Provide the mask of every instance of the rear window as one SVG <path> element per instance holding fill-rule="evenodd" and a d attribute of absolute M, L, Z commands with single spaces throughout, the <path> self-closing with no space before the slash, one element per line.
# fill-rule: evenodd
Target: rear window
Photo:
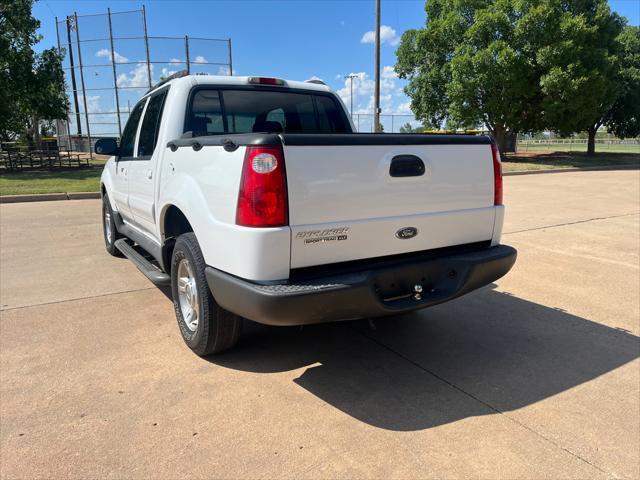
<path fill-rule="evenodd" d="M 343 111 L 332 96 L 315 94 L 263 90 L 199 89 L 192 95 L 185 125 L 185 132 L 191 131 L 196 136 L 229 133 L 303 133 L 307 134 L 322 133 L 351 133 L 351 129 Z"/>

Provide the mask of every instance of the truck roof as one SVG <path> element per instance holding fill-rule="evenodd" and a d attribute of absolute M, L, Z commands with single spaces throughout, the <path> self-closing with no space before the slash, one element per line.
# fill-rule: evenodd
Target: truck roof
<path fill-rule="evenodd" d="M 162 86 L 169 84 L 211 85 L 236 85 L 240 86 L 253 84 L 249 79 L 264 78 L 275 78 L 277 77 L 241 76 L 233 76 L 201 75 L 184 75 L 174 78 L 170 78 L 156 85 L 144 95 L 150 94 Z M 279 87 L 284 89 L 289 88 L 301 89 L 313 91 L 326 92 L 332 91 L 327 85 L 308 81 L 301 81 L 281 79 L 285 83 Z"/>

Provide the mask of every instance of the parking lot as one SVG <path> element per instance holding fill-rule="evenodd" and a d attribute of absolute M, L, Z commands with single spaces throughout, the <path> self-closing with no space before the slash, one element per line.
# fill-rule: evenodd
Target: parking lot
<path fill-rule="evenodd" d="M 630 170 L 517 176 L 505 178 L 505 202 L 508 206 L 503 242 L 517 247 L 520 256 L 511 274 L 494 284 L 455 301 L 416 313 L 376 321 L 373 329 L 365 320 L 301 328 L 272 328 L 248 323 L 236 350 L 207 360 L 194 356 L 181 340 L 169 296 L 149 283 L 128 260 L 107 256 L 102 243 L 99 199 L 0 205 L 1 254 L 0 385 L 0 472 L 3 478 L 174 478 L 178 477 L 235 478 L 429 478 L 638 478 L 640 474 L 640 171 Z"/>

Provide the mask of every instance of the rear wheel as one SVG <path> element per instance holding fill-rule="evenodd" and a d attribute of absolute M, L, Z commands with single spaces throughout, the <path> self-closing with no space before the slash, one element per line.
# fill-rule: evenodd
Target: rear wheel
<path fill-rule="evenodd" d="M 122 256 L 121 252 L 116 248 L 115 243 L 116 240 L 123 237 L 117 231 L 114 218 L 114 214 L 108 198 L 105 194 L 103 197 L 102 212 L 103 234 L 106 249 L 109 254 L 115 256 Z"/>
<path fill-rule="evenodd" d="M 216 302 L 208 287 L 205 275 L 206 264 L 194 233 L 190 232 L 178 237 L 173 252 L 171 264 L 171 278 L 172 294 L 177 321 L 185 343 L 199 356 L 205 356 L 221 352 L 230 348 L 236 344 L 240 334 L 242 325 L 242 318 L 221 308 Z"/>

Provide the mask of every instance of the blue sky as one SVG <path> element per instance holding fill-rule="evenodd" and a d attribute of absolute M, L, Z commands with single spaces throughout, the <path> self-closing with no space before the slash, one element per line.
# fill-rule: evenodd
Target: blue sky
<path fill-rule="evenodd" d="M 354 80 L 354 112 L 372 112 L 374 51 L 369 32 L 374 29 L 375 13 L 373 0 L 261 0 L 209 1 L 158 1 L 145 1 L 149 35 L 232 38 L 234 73 L 242 75 L 266 75 L 299 80 L 318 77 L 338 91 L 349 107 L 349 90 L 345 75 L 355 73 L 361 78 Z M 381 103 L 383 112 L 410 114 L 408 99 L 402 92 L 403 82 L 395 77 L 392 70 L 397 42 L 403 31 L 424 26 L 424 0 L 382 0 L 382 35 L 381 64 L 383 68 L 382 95 Z M 88 1 L 39 0 L 34 7 L 34 14 L 42 23 L 40 32 L 44 37 L 39 49 L 57 45 L 54 16 L 62 18 L 76 11 L 79 15 L 105 13 L 109 6 L 114 12 L 141 9 L 142 3 L 122 0 Z M 146 73 L 136 62 L 144 59 L 144 46 L 141 42 L 122 40 L 115 45 L 116 59 L 130 63 L 118 65 L 118 81 L 122 86 L 137 87 L 146 80 Z M 151 43 L 152 61 L 185 61 L 183 42 L 158 40 Z M 190 50 L 190 58 L 211 62 L 226 62 L 225 44 L 193 41 Z M 82 52 L 84 64 L 97 65 L 110 63 L 110 49 L 107 41 L 88 42 Z M 82 39 L 105 37 L 107 32 L 105 17 L 88 17 L 79 21 Z M 610 0 L 611 8 L 627 17 L 632 25 L 640 25 L 640 0 Z M 114 29 L 127 37 L 141 32 L 139 15 L 132 14 L 114 17 Z M 110 67 L 88 67 L 85 76 L 86 82 L 98 87 L 114 82 Z M 89 111 L 113 111 L 108 92 L 95 91 L 87 95 Z M 160 74 L 184 68 L 176 63 L 154 64 L 153 80 L 157 80 Z M 131 88 L 121 97 L 121 104 L 134 101 L 143 91 Z M 219 66 L 202 64 L 199 69 L 213 73 L 224 70 Z"/>

